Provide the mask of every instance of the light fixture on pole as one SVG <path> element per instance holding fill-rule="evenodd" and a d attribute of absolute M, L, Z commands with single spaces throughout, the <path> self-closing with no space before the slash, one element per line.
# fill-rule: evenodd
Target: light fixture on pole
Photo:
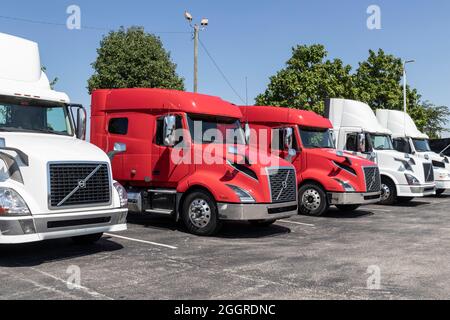
<path fill-rule="evenodd" d="M 194 92 L 197 93 L 198 91 L 198 50 L 199 36 L 199 32 L 205 30 L 206 28 L 209 24 L 209 20 L 205 18 L 201 19 L 200 25 L 196 24 L 192 25 L 193 19 L 193 17 L 189 12 L 185 11 L 184 15 L 186 20 L 190 23 L 189 24 L 193 30 L 194 46 Z"/>

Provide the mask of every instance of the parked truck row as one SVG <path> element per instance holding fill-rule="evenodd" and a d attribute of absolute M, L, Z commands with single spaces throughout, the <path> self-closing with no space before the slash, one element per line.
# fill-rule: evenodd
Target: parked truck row
<path fill-rule="evenodd" d="M 183 223 L 189 232 L 203 236 L 215 235 L 225 221 L 247 221 L 256 226 L 265 226 L 299 213 L 316 216 L 323 215 L 332 205 L 343 211 L 356 210 L 359 206 L 376 203 L 389 204 L 443 192 L 450 187 L 450 167 L 448 158 L 432 153 L 427 142 L 428 137 L 419 132 L 408 115 L 393 111 L 379 110 L 376 115 L 368 105 L 356 101 L 333 99 L 327 100 L 325 118 L 312 112 L 279 107 L 237 106 L 216 97 L 172 90 L 154 89 L 103 89 L 92 92 L 90 143 L 86 142 L 86 110 L 80 105 L 72 104 L 66 94 L 54 91 L 41 67 L 37 43 L 0 33 L 0 149 L 0 243 L 24 243 L 69 236 L 81 244 L 99 240 L 103 233 L 126 230 L 127 211 L 150 215 L 163 215 Z"/>

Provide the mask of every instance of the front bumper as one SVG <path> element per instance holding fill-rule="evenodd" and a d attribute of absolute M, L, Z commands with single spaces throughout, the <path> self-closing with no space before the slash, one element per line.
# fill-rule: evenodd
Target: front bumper
<path fill-rule="evenodd" d="M 439 190 L 445 190 L 450 189 L 450 180 L 435 180 L 436 185 L 436 189 Z"/>
<path fill-rule="evenodd" d="M 397 190 L 397 195 L 401 197 L 424 197 L 434 195 L 436 194 L 436 185 L 434 182 L 433 184 L 419 185 L 415 186 L 407 185 L 398 185 Z"/>
<path fill-rule="evenodd" d="M 14 244 L 36 242 L 50 239 L 65 238 L 98 233 L 123 231 L 127 229 L 126 221 L 128 209 L 112 209 L 88 212 L 65 214 L 37 215 L 24 217 L 0 217 L 0 244 Z"/>
<path fill-rule="evenodd" d="M 331 205 L 366 205 L 380 202 L 381 190 L 380 192 L 370 193 L 354 193 L 350 192 L 348 193 L 328 193 L 329 201 Z"/>
<path fill-rule="evenodd" d="M 298 214 L 298 204 L 295 200 L 295 202 L 282 203 L 278 204 L 245 204 L 223 203 L 218 203 L 219 218 L 220 220 L 237 221 L 266 220 L 275 220 L 287 218 Z"/>

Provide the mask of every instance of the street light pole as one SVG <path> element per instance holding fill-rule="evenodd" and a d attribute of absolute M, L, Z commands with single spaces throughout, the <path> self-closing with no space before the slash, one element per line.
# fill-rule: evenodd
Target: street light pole
<path fill-rule="evenodd" d="M 191 14 L 190 13 L 186 11 L 184 15 L 186 20 L 188 21 L 190 25 L 193 30 L 194 48 L 194 93 L 198 93 L 198 60 L 199 52 L 198 48 L 199 42 L 199 32 L 205 30 L 209 23 L 209 20 L 204 18 L 201 21 L 200 25 L 196 24 L 192 25 L 193 18 Z"/>
<path fill-rule="evenodd" d="M 410 63 L 414 63 L 416 61 L 414 60 L 408 60 L 403 62 L 403 84 L 404 100 L 403 98 L 404 106 L 404 112 L 407 113 L 407 80 L 406 65 Z"/>
<path fill-rule="evenodd" d="M 197 93 L 198 91 L 198 51 L 199 33 L 200 29 L 198 25 L 195 25 L 193 29 L 194 29 L 194 92 Z"/>
<path fill-rule="evenodd" d="M 407 107 L 407 78 L 406 65 L 410 63 L 414 63 L 416 61 L 414 60 L 407 60 L 403 62 L 403 94 L 404 114 L 404 126 L 405 136 L 406 134 L 406 125 Z"/>

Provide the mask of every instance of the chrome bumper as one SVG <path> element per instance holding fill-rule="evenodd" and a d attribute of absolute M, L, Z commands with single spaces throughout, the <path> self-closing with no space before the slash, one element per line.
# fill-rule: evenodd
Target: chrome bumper
<path fill-rule="evenodd" d="M 25 217 L 4 217 L 0 218 L 0 244 L 14 244 L 34 242 L 50 239 L 64 238 L 98 233 L 123 231 L 127 229 L 126 221 L 128 209 L 111 209 L 109 210 L 95 211 L 91 213 L 56 214 L 48 215 L 37 215 Z"/>
<path fill-rule="evenodd" d="M 436 189 L 439 190 L 450 189 L 450 180 L 435 180 L 436 185 Z"/>
<path fill-rule="evenodd" d="M 359 205 L 357 204 L 364 205 L 371 204 L 380 202 L 381 192 L 377 192 L 373 193 L 328 193 L 328 197 L 331 205 Z"/>
<path fill-rule="evenodd" d="M 289 203 L 271 204 L 240 204 L 222 203 L 218 203 L 219 220 L 239 221 L 260 220 L 276 220 L 290 217 L 298 214 L 298 202 L 287 202 Z"/>

